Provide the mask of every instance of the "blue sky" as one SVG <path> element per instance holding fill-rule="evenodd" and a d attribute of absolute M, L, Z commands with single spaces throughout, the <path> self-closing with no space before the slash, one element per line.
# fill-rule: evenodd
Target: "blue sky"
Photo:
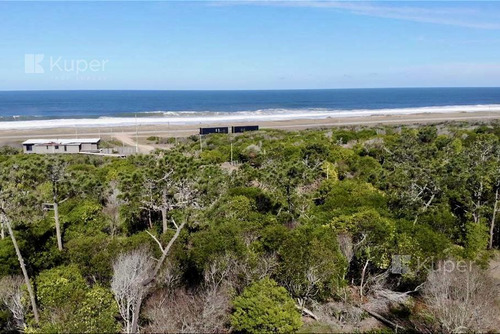
<path fill-rule="evenodd" d="M 0 90 L 63 89 L 274 89 L 461 86 L 500 86 L 500 2 L 417 2 L 251 1 L 200 1 L 186 2 L 0 2 Z M 43 54 L 43 59 L 37 61 L 45 73 L 26 73 L 25 54 Z M 92 61 L 104 66 L 76 73 L 70 65 L 79 60 L 82 69 Z M 54 63 L 59 58 L 58 66 L 50 67 L 51 57 Z M 59 69 L 65 60 L 69 70 Z"/>

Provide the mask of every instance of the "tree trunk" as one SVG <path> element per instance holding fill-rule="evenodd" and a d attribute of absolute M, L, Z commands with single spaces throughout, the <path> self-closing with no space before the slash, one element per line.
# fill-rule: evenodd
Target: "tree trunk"
<path fill-rule="evenodd" d="M 148 225 L 151 230 L 153 226 L 152 221 L 151 209 L 148 209 Z"/>
<path fill-rule="evenodd" d="M 16 239 L 11 226 L 9 218 L 4 215 L 4 220 L 7 227 L 9 235 L 10 234 L 18 259 L 22 272 L 24 277 L 25 283 L 27 287 L 31 302 L 35 321 L 38 325 L 39 321 L 39 317 L 38 310 L 34 293 L 31 284 L 26 268 L 24 261 L 22 256 Z"/>
<path fill-rule="evenodd" d="M 370 260 L 368 258 L 363 268 L 362 273 L 360 285 L 360 296 L 362 297 L 363 295 L 364 281 L 366 270 Z"/>
<path fill-rule="evenodd" d="M 54 201 L 53 206 L 54 211 L 54 215 L 56 230 L 56 234 L 58 247 L 59 251 L 62 251 L 63 249 L 62 240 L 60 223 L 58 206 L 58 202 L 56 201 Z"/>
<path fill-rule="evenodd" d="M 167 191 L 166 187 L 163 188 L 162 197 L 162 204 L 161 208 L 162 220 L 163 234 L 166 234 L 168 228 L 167 215 Z"/>
<path fill-rule="evenodd" d="M 167 233 L 168 226 L 167 217 L 167 210 L 166 208 L 162 206 L 161 210 L 162 218 L 162 233 L 165 234 Z"/>
<path fill-rule="evenodd" d="M 143 291 L 140 291 L 138 296 L 137 297 L 137 301 L 135 305 L 135 307 L 132 311 L 132 315 L 131 324 L 129 324 L 128 328 L 129 332 L 126 333 L 131 333 L 136 334 L 134 333 L 139 333 L 138 327 L 138 323 L 140 315 L 140 310 L 144 296 L 144 295 Z"/>
<path fill-rule="evenodd" d="M 422 210 L 422 213 L 425 213 L 428 209 L 435 197 L 435 196 L 434 192 L 431 196 L 431 198 L 425 204 Z M 415 226 L 418 220 L 419 215 L 418 210 L 414 220 L 413 225 L 414 226 Z"/>
<path fill-rule="evenodd" d="M 498 187 L 495 192 L 495 200 L 494 205 L 491 222 L 490 226 L 489 241 L 489 249 L 492 249 L 493 245 L 494 229 L 495 227 L 496 213 L 498 209 L 499 191 Z"/>
<path fill-rule="evenodd" d="M 478 190 L 477 195 L 478 199 L 477 200 L 475 209 L 476 211 L 474 215 L 474 221 L 475 223 L 479 223 L 480 221 L 481 211 L 480 213 L 481 203 L 481 199 L 483 186 L 483 182 L 481 180 L 479 191 Z"/>
<path fill-rule="evenodd" d="M 177 228 L 176 232 L 165 248 L 162 252 L 162 256 L 157 263 L 151 275 L 147 279 L 142 282 L 142 285 L 145 286 L 149 285 L 153 281 L 154 281 L 165 260 L 173 244 L 180 234 L 181 231 L 187 222 L 185 221 Z M 134 309 L 134 313 L 132 319 L 131 333 L 138 333 L 138 323 L 140 312 L 140 310 L 144 296 L 142 294 L 138 298 Z"/>
<path fill-rule="evenodd" d="M 379 314 L 368 309 L 363 307 L 362 309 L 374 318 L 387 325 L 393 329 L 395 329 L 396 333 L 397 333 L 398 329 L 405 331 L 405 328 L 391 321 Z"/>

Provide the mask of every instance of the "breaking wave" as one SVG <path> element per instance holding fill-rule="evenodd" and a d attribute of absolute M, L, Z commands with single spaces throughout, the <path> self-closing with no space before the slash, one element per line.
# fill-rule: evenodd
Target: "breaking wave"
<path fill-rule="evenodd" d="M 386 109 L 363 109 L 347 110 L 314 108 L 308 109 L 266 109 L 251 111 L 223 112 L 215 111 L 147 111 L 136 113 L 122 113 L 117 117 L 80 118 L 42 119 L 25 120 L 12 117 L 8 120 L 0 116 L 0 130 L 5 129 L 63 128 L 74 127 L 114 127 L 140 125 L 191 125 L 217 123 L 246 122 L 282 121 L 286 120 L 317 119 L 375 116 L 424 114 L 428 113 L 493 112 L 500 112 L 500 104 L 490 104 L 488 105 L 465 105 Z"/>

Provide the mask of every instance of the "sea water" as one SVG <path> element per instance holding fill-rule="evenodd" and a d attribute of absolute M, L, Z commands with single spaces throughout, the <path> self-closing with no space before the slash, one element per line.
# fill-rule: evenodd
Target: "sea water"
<path fill-rule="evenodd" d="M 500 88 L 388 88 L 386 89 L 335 89 L 313 90 L 257 90 L 235 91 L 62 91 L 0 91 L 0 129 L 16 129 L 39 128 L 59 126 L 114 126 L 140 124 L 198 124 L 218 122 L 252 122 L 297 119 L 326 119 L 330 117 L 350 117 L 376 115 L 400 115 L 420 113 L 473 112 L 485 111 L 500 112 Z"/>

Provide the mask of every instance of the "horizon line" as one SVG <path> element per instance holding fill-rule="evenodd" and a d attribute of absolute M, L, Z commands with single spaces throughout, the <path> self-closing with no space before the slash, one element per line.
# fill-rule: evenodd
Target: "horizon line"
<path fill-rule="evenodd" d="M 419 86 L 397 87 L 355 87 L 333 88 L 294 88 L 254 89 L 0 89 L 0 92 L 54 92 L 61 91 L 59 92 L 76 91 L 94 91 L 92 92 L 101 91 L 153 91 L 184 91 L 188 92 L 197 91 L 201 92 L 206 91 L 206 92 L 251 91 L 296 91 L 329 90 L 372 90 L 395 89 L 459 89 L 482 88 L 500 88 L 500 84 L 499 86 Z"/>

